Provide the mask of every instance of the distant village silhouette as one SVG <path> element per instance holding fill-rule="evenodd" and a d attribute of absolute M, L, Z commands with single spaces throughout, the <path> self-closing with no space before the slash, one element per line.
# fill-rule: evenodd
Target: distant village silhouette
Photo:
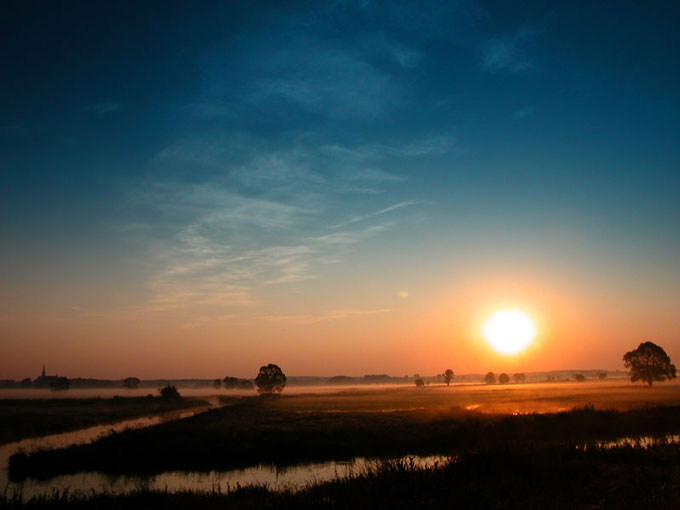
<path fill-rule="evenodd" d="M 41 375 L 31 382 L 31 388 L 49 388 L 53 390 L 68 390 L 70 385 L 67 377 L 61 377 L 57 374 L 53 375 L 47 375 L 45 365 L 43 365 Z"/>

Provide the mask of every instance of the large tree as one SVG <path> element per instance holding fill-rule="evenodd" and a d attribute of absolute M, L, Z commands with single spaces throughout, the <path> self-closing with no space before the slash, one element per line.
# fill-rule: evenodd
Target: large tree
<path fill-rule="evenodd" d="M 670 359 L 663 348 L 651 342 L 644 342 L 639 345 L 637 349 L 627 352 L 623 357 L 625 367 L 629 369 L 632 383 L 639 380 L 647 383 L 651 387 L 654 381 L 662 381 L 672 379 L 676 377 L 676 367 L 672 364 Z"/>
<path fill-rule="evenodd" d="M 286 384 L 286 376 L 278 366 L 274 364 L 269 364 L 269 365 L 261 367 L 255 381 L 259 392 L 264 394 L 273 393 L 280 393 L 284 388 Z"/>
<path fill-rule="evenodd" d="M 488 372 L 484 378 L 484 382 L 487 384 L 495 384 L 496 382 L 496 378 L 494 373 L 492 372 Z"/>
<path fill-rule="evenodd" d="M 450 369 L 446 369 L 446 370 L 443 375 L 444 380 L 447 386 L 449 386 L 450 382 L 453 380 L 454 376 L 454 372 Z"/>

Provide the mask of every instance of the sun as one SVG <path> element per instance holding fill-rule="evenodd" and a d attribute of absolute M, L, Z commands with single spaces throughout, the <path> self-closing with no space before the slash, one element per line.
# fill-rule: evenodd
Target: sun
<path fill-rule="evenodd" d="M 529 346 L 536 334 L 536 331 L 533 323 L 526 313 L 518 310 L 502 310 L 494 313 L 487 319 L 482 328 L 482 334 L 485 339 L 491 346 L 495 350 L 500 353 L 508 355 L 516 354 L 524 350 Z"/>

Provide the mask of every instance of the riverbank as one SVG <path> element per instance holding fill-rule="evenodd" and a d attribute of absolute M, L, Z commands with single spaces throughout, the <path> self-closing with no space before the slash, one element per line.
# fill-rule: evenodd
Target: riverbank
<path fill-rule="evenodd" d="M 149 397 L 127 397 L 76 399 L 72 398 L 30 399 L 0 399 L 0 445 L 25 439 L 72 431 L 99 425 L 116 423 L 127 419 L 210 405 L 206 400 L 192 398 L 168 399 L 153 396 Z"/>
<path fill-rule="evenodd" d="M 647 447 L 633 446 L 576 448 L 572 445 L 560 445 L 541 443 L 527 443 L 520 445 L 509 445 L 471 451 L 452 461 L 426 468 L 418 468 L 407 461 L 379 463 L 373 468 L 318 485 L 312 484 L 300 491 L 273 491 L 264 486 L 242 487 L 217 487 L 210 493 L 151 491 L 140 489 L 121 496 L 61 493 L 25 500 L 20 494 L 0 496 L 0 508 L 66 508 L 73 509 L 198 508 L 247 509 L 251 508 L 396 509 L 431 508 L 512 508 L 535 509 L 599 508 L 604 509 L 676 508 L 680 497 L 680 444 L 664 444 Z"/>

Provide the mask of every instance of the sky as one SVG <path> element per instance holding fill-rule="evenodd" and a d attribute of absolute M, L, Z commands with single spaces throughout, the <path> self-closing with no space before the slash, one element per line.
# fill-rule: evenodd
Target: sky
<path fill-rule="evenodd" d="M 36 377 L 42 368 L 71 377 L 254 377 L 262 364 L 277 363 L 288 375 L 436 374 L 450 367 L 457 373 L 570 369 L 623 369 L 622 355 L 645 340 L 661 344 L 676 363 L 680 356 L 680 10 L 678 2 L 557 2 L 243 1 L 221 2 L 49 2 L 8 0 L 0 4 L 0 54 L 4 70 L 0 88 L 0 378 Z M 538 333 L 530 348 L 515 356 L 498 355 L 483 341 L 480 328 L 491 312 L 515 308 L 530 314 Z"/>

